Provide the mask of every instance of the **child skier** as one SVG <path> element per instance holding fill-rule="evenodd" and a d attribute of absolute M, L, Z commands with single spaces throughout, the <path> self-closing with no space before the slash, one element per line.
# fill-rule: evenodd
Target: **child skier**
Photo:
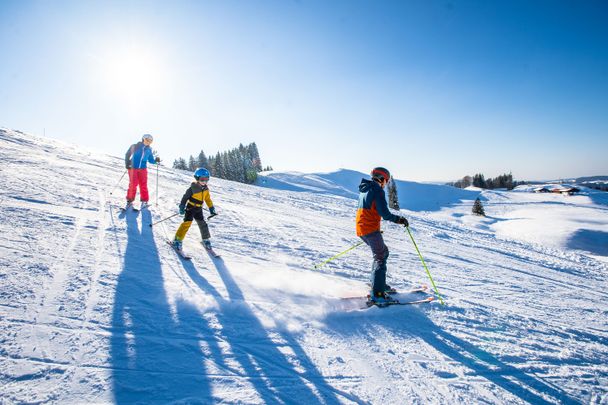
<path fill-rule="evenodd" d="M 208 226 L 204 219 L 202 207 L 203 201 L 207 204 L 210 213 L 210 217 L 217 215 L 211 199 L 209 190 L 207 186 L 210 175 L 208 170 L 204 168 L 198 168 L 194 173 L 194 177 L 196 181 L 192 183 L 183 196 L 179 208 L 179 214 L 184 215 L 184 221 L 177 230 L 173 243 L 174 248 L 178 250 L 182 250 L 182 243 L 192 223 L 193 218 L 197 222 L 205 248 L 209 250 L 212 248 L 210 240 L 210 234 Z"/>
<path fill-rule="evenodd" d="M 126 198 L 127 202 L 127 208 L 132 205 L 139 185 L 140 193 L 141 209 L 148 207 L 149 196 L 147 184 L 147 163 L 160 164 L 160 158 L 154 156 L 150 146 L 153 141 L 152 135 L 148 134 L 144 134 L 141 141 L 130 146 L 125 155 L 125 166 L 128 171 L 129 177 L 129 185 Z"/>
<path fill-rule="evenodd" d="M 373 255 L 373 263 L 372 267 L 370 301 L 376 304 L 383 304 L 394 301 L 387 292 L 391 288 L 386 284 L 387 260 L 390 252 L 384 242 L 380 229 L 381 218 L 408 227 L 408 222 L 406 218 L 392 214 L 389 210 L 385 195 L 384 188 L 391 178 L 389 171 L 382 167 L 375 167 L 371 173 L 372 180 L 362 179 L 359 188 L 360 193 L 356 219 L 356 233 L 371 248 Z"/>

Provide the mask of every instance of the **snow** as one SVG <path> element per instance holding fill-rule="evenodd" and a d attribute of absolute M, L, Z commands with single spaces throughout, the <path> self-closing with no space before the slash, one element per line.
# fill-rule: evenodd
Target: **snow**
<path fill-rule="evenodd" d="M 364 245 L 316 270 L 313 266 L 359 242 L 353 233 L 357 183 L 366 175 L 348 170 L 319 174 L 269 173 L 263 188 L 211 178 L 209 189 L 220 214 L 209 221 L 214 245 L 223 259 L 212 259 L 205 253 L 194 225 L 183 244 L 193 261 L 182 261 L 164 241 L 172 237 L 181 220 L 177 216 L 150 228 L 149 224 L 174 214 L 191 174 L 162 167 L 148 169 L 153 209 L 119 214 L 127 181 L 114 188 L 124 171 L 122 159 L 7 129 L 0 129 L 0 402 L 5 403 L 374 403 L 606 403 L 608 399 L 608 266 L 606 262 L 608 226 L 606 193 L 586 189 L 574 196 L 501 191 L 457 190 L 449 187 L 401 181 L 397 183 L 402 211 L 409 219 L 413 235 L 446 303 L 357 310 L 358 302 L 339 298 L 366 294 L 371 255 Z M 429 281 L 407 234 L 395 224 L 382 225 L 389 250 L 389 284 L 403 290 Z M 488 217 L 471 216 L 472 202 L 479 195 Z"/>

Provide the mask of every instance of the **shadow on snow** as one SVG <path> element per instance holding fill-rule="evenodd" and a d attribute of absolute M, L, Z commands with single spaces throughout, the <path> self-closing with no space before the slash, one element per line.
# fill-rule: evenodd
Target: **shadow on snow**
<path fill-rule="evenodd" d="M 228 299 L 223 298 L 219 292 L 198 273 L 192 262 L 182 261 L 183 267 L 202 292 L 211 295 L 217 300 L 219 307 L 216 317 L 222 328 L 215 331 L 217 338 L 229 344 L 233 362 L 238 364 L 240 370 L 232 370 L 235 377 L 245 378 L 252 384 L 264 403 L 316 403 L 329 404 L 340 403 L 337 394 L 354 401 L 357 399 L 330 386 L 316 368 L 303 349 L 292 335 L 283 331 L 273 331 L 277 336 L 270 336 L 269 332 L 249 307 L 241 290 L 222 260 L 215 259 L 214 264 L 227 290 Z M 218 352 L 213 362 L 223 363 L 225 355 Z M 291 351 L 292 355 L 284 354 Z"/>
<path fill-rule="evenodd" d="M 477 376 L 482 377 L 522 400 L 533 404 L 565 403 L 578 402 L 563 391 L 551 383 L 515 367 L 502 360 L 498 357 L 450 333 L 433 323 L 426 315 L 422 309 L 409 308 L 405 310 L 397 308 L 388 308 L 381 311 L 390 311 L 390 316 L 384 313 L 380 316 L 362 314 L 358 312 L 353 315 L 336 313 L 330 315 L 327 319 L 327 327 L 340 335 L 348 336 L 354 334 L 358 336 L 369 335 L 370 340 L 377 339 L 379 330 L 385 329 L 389 335 L 400 336 L 404 338 L 418 338 L 451 360 L 460 363 Z M 437 376 L 453 377 L 452 373 L 436 370 Z M 353 322 L 345 322 L 345 316 L 354 316 Z M 445 398 L 448 403 L 450 398 Z M 458 384 L 463 385 L 461 380 Z M 433 362 L 435 358 L 428 361 Z"/>
<path fill-rule="evenodd" d="M 129 212 L 125 214 L 128 240 L 124 256 L 124 265 L 116 286 L 110 343 L 113 392 L 116 403 L 140 403 L 163 402 L 210 403 L 222 400 L 220 391 L 213 395 L 211 378 L 225 382 L 234 381 L 226 387 L 237 387 L 248 381 L 264 403 L 340 403 L 338 396 L 357 402 L 362 402 L 351 395 L 339 391 L 328 384 L 293 335 L 283 331 L 269 332 L 248 306 L 239 287 L 222 261 L 216 259 L 215 266 L 228 292 L 228 299 L 224 298 L 197 270 L 192 261 L 181 260 L 184 270 L 203 293 L 212 296 L 220 306 L 216 312 L 206 314 L 215 319 L 212 324 L 197 308 L 179 300 L 172 309 L 165 291 L 158 249 L 153 238 L 152 228 L 138 225 L 138 213 Z M 150 212 L 145 210 L 141 212 L 143 225 L 151 222 Z"/>
<path fill-rule="evenodd" d="M 196 309 L 186 304 L 178 302 L 175 309 L 176 313 L 172 314 L 164 288 L 159 253 L 150 227 L 143 225 L 140 231 L 137 220 L 138 213 L 128 212 L 126 216 L 128 241 L 124 255 L 124 265 L 116 286 L 110 346 L 113 390 L 116 403 L 148 403 L 181 400 L 205 402 L 211 398 L 210 387 L 202 360 L 202 353 L 198 340 L 192 338 L 195 324 L 205 324 Z M 141 213 L 144 224 L 150 223 L 150 212 L 145 210 Z M 188 323 L 182 323 L 179 319 L 188 319 Z"/>

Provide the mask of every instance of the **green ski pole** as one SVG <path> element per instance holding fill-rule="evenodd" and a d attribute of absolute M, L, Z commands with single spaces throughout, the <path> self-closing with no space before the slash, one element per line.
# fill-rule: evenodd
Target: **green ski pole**
<path fill-rule="evenodd" d="M 315 269 L 318 269 L 327 263 L 343 255 L 359 246 L 365 242 L 362 241 L 342 252 L 337 254 L 321 263 L 314 266 Z"/>
<path fill-rule="evenodd" d="M 442 298 L 437 288 L 428 268 L 421 254 L 409 228 L 406 225 L 406 229 L 415 247 L 419 257 L 425 269 L 435 291 L 442 305 L 446 305 Z"/>

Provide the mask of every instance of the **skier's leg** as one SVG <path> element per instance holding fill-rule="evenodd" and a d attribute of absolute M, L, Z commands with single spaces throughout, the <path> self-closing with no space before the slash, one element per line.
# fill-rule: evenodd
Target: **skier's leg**
<path fill-rule="evenodd" d="M 139 177 L 140 195 L 140 200 L 143 202 L 148 202 L 149 200 L 149 195 L 147 183 L 147 169 L 141 169 L 138 176 Z"/>
<path fill-rule="evenodd" d="M 136 169 L 128 169 L 129 181 L 129 185 L 127 193 L 126 200 L 129 202 L 133 201 L 135 197 L 137 185 L 137 175 L 135 172 Z"/>
<path fill-rule="evenodd" d="M 386 275 L 387 267 L 386 265 L 389 254 L 389 250 L 385 244 L 381 232 L 374 232 L 372 233 L 361 237 L 364 241 L 371 248 L 373 255 L 373 261 L 371 279 L 372 287 L 372 291 L 374 295 L 382 293 L 386 290 Z"/>
<path fill-rule="evenodd" d="M 203 241 L 210 239 L 210 234 L 208 225 L 205 220 L 203 214 L 202 207 L 200 208 L 196 208 L 193 212 L 194 219 L 195 219 L 198 225 Z"/>
<path fill-rule="evenodd" d="M 192 223 L 193 218 L 192 211 L 188 209 L 185 211 L 184 221 L 180 226 L 177 231 L 175 235 L 175 240 L 179 241 L 183 241 Z"/>

